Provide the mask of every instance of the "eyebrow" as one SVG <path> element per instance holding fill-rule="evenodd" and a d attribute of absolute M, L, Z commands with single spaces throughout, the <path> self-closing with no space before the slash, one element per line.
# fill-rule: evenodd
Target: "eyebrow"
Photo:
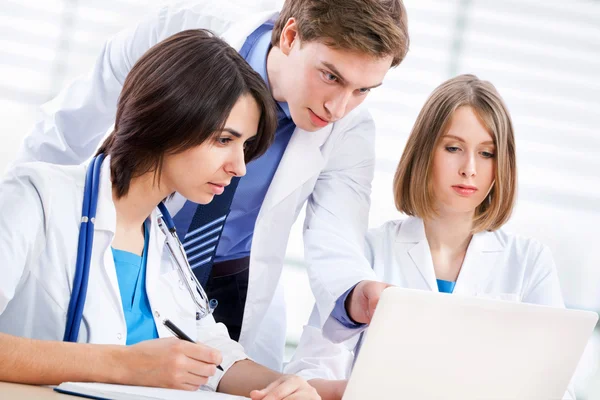
<path fill-rule="evenodd" d="M 233 135 L 238 138 L 242 137 L 242 134 L 235 130 L 231 128 L 223 128 L 222 131 L 227 132 Z"/>
<path fill-rule="evenodd" d="M 463 139 L 460 137 L 453 135 L 444 135 L 444 138 L 449 138 L 457 140 L 461 142 L 461 143 L 465 143 L 464 139 Z M 494 145 L 494 143 L 491 139 L 490 141 L 486 141 L 479 144 L 483 145 Z"/>
<path fill-rule="evenodd" d="M 338 78 L 340 80 L 342 84 L 347 84 L 347 81 L 342 75 L 335 67 L 335 66 L 328 62 L 323 61 L 322 64 L 327 68 L 331 70 Z M 378 87 L 382 85 L 382 83 L 381 83 L 368 87 L 360 88 L 363 89 L 372 89 Z"/>

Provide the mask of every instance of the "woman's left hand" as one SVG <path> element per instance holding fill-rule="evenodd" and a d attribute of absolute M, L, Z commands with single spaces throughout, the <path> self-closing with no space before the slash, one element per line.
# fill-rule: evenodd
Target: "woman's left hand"
<path fill-rule="evenodd" d="M 265 388 L 261 390 L 253 390 L 250 394 L 251 400 L 321 400 L 321 398 L 318 394 L 316 389 L 314 388 L 303 379 L 294 375 L 284 375 L 270 384 Z"/>

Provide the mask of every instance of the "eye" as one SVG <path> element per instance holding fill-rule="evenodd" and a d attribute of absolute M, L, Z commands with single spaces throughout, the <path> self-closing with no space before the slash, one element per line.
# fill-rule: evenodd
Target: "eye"
<path fill-rule="evenodd" d="M 446 148 L 445 148 L 448 152 L 453 153 L 454 153 L 460 150 L 460 148 L 453 146 L 446 146 Z"/>
<path fill-rule="evenodd" d="M 227 145 L 230 141 L 231 143 L 232 139 L 228 137 L 219 137 L 217 140 L 218 143 L 222 145 Z"/>
<path fill-rule="evenodd" d="M 365 94 L 370 92 L 371 90 L 372 89 L 365 88 L 361 88 L 360 90 L 359 88 L 359 93 L 361 94 Z"/>
<path fill-rule="evenodd" d="M 329 82 L 337 82 L 338 80 L 337 76 L 336 76 L 333 74 L 326 71 L 321 71 L 321 73 L 324 79 Z"/>
<path fill-rule="evenodd" d="M 494 156 L 494 154 L 489 152 L 484 151 L 480 153 L 482 154 L 481 155 L 485 158 L 493 158 Z"/>

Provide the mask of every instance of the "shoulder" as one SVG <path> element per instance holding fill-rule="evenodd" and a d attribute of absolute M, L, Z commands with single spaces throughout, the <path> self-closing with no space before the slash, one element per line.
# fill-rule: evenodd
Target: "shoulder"
<path fill-rule="evenodd" d="M 272 14 L 278 11 L 276 7 L 259 6 L 249 2 L 234 2 L 230 0 L 215 1 L 211 0 L 184 0 L 170 3 L 159 10 L 159 20 L 162 24 L 164 31 L 159 33 L 160 38 L 165 38 L 180 31 L 190 29 L 208 29 L 220 37 L 233 26 L 240 26 L 241 31 L 245 29 L 246 22 L 257 26 L 266 19 L 263 15 Z"/>
<path fill-rule="evenodd" d="M 342 119 L 334 123 L 326 140 L 330 150 L 336 149 L 332 154 L 343 158 L 347 158 L 347 154 L 353 154 L 352 160 L 366 160 L 370 163 L 374 163 L 375 153 L 375 124 L 368 110 L 364 106 L 360 106 L 352 111 Z"/>
<path fill-rule="evenodd" d="M 507 257 L 511 262 L 526 268 L 538 264 L 553 263 L 550 248 L 537 239 L 513 233 L 504 229 L 500 229 L 486 234 L 491 235 L 501 244 Z"/>
<path fill-rule="evenodd" d="M 53 199 L 60 200 L 69 198 L 74 188 L 83 188 L 86 170 L 85 165 L 65 166 L 42 162 L 29 162 L 14 166 L 7 172 L 2 184 L 4 186 L 10 186 L 14 189 L 20 191 L 25 195 L 28 193 L 36 193 L 42 201 L 48 201 Z"/>
<path fill-rule="evenodd" d="M 347 132 L 359 129 L 363 132 L 369 132 L 374 134 L 375 128 L 375 124 L 371 114 L 366 106 L 364 104 L 359 106 L 334 124 L 333 130 L 339 132 Z"/>
<path fill-rule="evenodd" d="M 368 245 L 372 248 L 380 247 L 385 244 L 389 242 L 393 242 L 398 235 L 398 231 L 399 232 L 402 225 L 407 219 L 403 219 L 399 220 L 391 220 L 386 222 L 378 227 L 370 229 L 367 233 L 366 238 Z"/>

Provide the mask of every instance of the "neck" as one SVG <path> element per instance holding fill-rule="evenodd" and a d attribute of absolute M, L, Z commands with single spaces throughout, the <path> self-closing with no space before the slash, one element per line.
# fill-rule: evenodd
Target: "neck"
<path fill-rule="evenodd" d="M 435 218 L 424 221 L 425 232 L 430 248 L 432 252 L 441 252 L 453 254 L 465 253 L 472 237 L 471 231 L 473 222 L 473 216 L 471 212 L 466 214 L 461 214 L 441 215 Z"/>
<path fill-rule="evenodd" d="M 164 186 L 156 186 L 154 178 L 154 173 L 150 172 L 136 178 L 131 181 L 128 193 L 121 198 L 117 198 L 114 187 L 113 190 L 113 201 L 115 205 L 117 220 L 117 225 L 125 229 L 129 228 L 138 229 L 162 200 L 170 194 L 169 190 Z"/>
<path fill-rule="evenodd" d="M 271 47 L 267 56 L 266 66 L 269 88 L 274 99 L 278 102 L 284 102 L 286 101 L 282 91 L 281 85 L 280 85 L 283 66 L 285 59 L 285 55 L 281 51 L 279 47 Z"/>

